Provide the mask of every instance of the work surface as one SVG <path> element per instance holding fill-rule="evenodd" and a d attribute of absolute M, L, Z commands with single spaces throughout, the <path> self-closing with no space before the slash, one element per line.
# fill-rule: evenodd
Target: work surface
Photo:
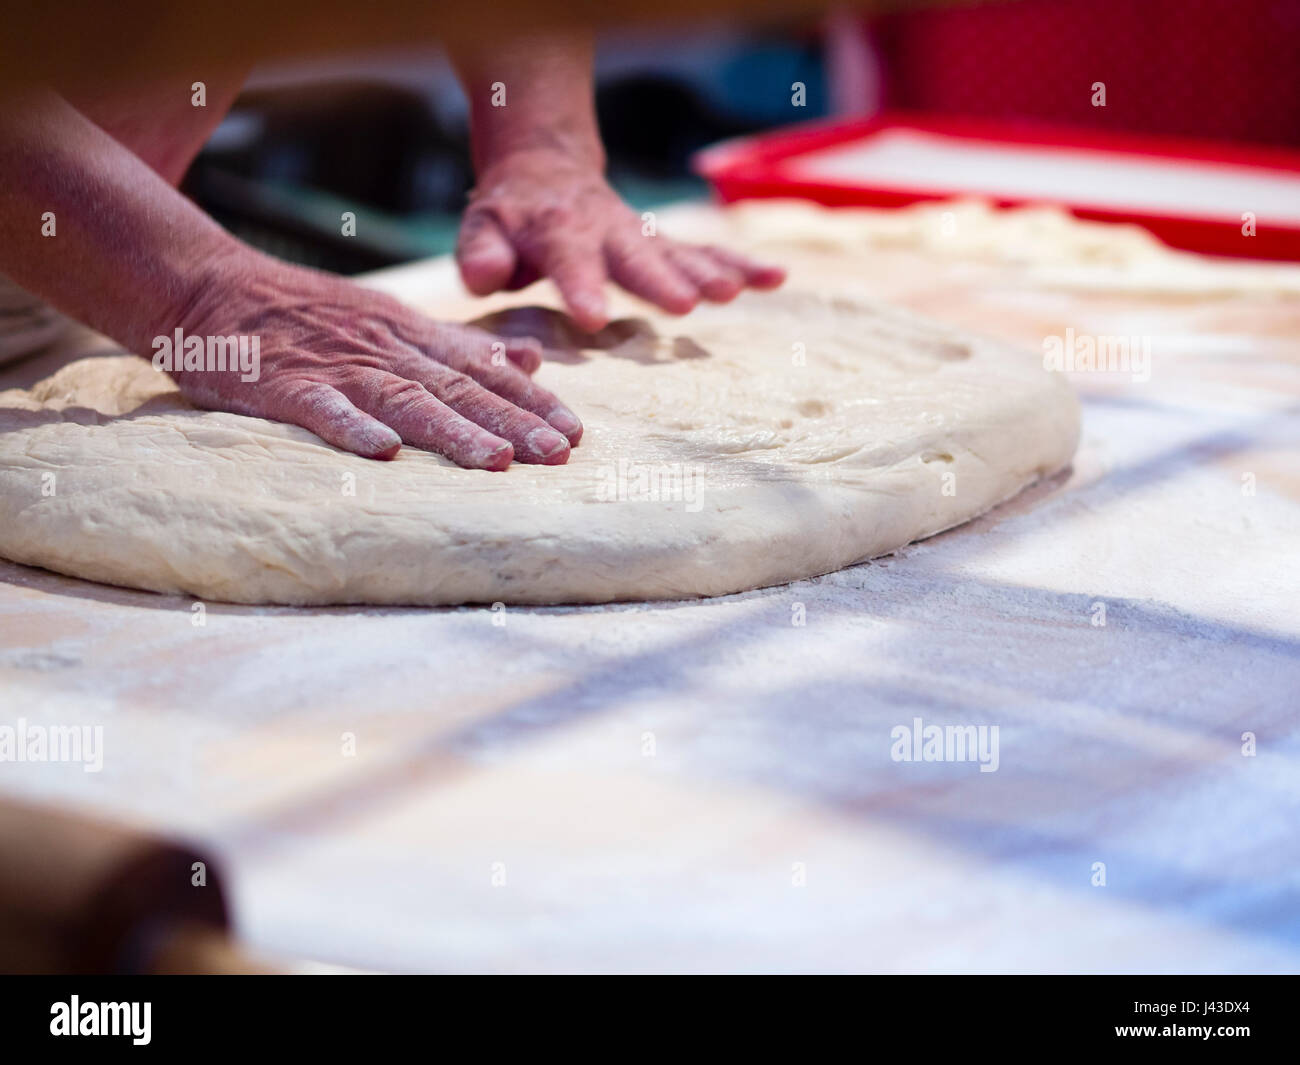
<path fill-rule="evenodd" d="M 811 581 L 707 601 L 577 608 L 287 609 L 206 604 L 200 626 L 191 601 L 105 587 L 0 562 L 0 724 L 103 725 L 104 766 L 97 774 L 69 764 L 0 763 L 0 791 L 83 808 L 196 839 L 224 859 L 241 934 L 256 949 L 371 968 L 406 970 L 1298 971 L 1300 960 L 1300 288 L 1290 275 L 1152 262 L 1118 264 L 1081 250 L 1065 258 L 1007 251 L 1006 239 L 943 242 L 924 226 L 953 227 L 935 210 L 911 236 L 886 235 L 852 251 L 814 240 L 789 258 L 794 271 L 1022 343 L 1035 359 L 1051 334 L 1149 337 L 1151 375 L 1074 373 L 1084 404 L 1083 441 L 1073 469 L 971 523 L 882 559 Z M 998 725 L 998 763 L 894 761 L 892 729 L 922 725 Z M 459 299 L 449 263 L 435 260 L 383 274 L 372 282 L 420 304 Z M 70 358 L 112 348 L 80 332 L 44 354 L 0 370 L 0 388 L 28 384 Z M 705 233 L 718 219 L 703 208 L 664 215 L 664 227 Z"/>

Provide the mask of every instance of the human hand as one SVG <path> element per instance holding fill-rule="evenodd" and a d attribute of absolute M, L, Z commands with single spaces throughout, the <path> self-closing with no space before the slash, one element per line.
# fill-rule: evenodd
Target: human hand
<path fill-rule="evenodd" d="M 561 465 L 582 436 L 581 422 L 553 394 L 535 384 L 529 376 L 541 363 L 541 344 L 530 338 L 500 338 L 473 327 L 435 322 L 386 295 L 365 289 L 341 278 L 273 260 L 241 245 L 209 264 L 204 280 L 175 323 L 187 337 L 244 336 L 260 338 L 260 373 L 256 381 L 242 381 L 240 373 L 210 369 L 173 371 L 183 394 L 198 406 L 288 422 L 308 429 L 330 444 L 369 458 L 392 459 L 403 443 L 439 453 L 464 467 L 501 471 L 513 461 Z"/>
<path fill-rule="evenodd" d="M 609 321 L 602 289 L 607 277 L 636 295 L 671 312 L 686 313 L 702 299 L 726 303 L 748 287 L 768 290 L 784 281 L 784 271 L 719 247 L 694 245 L 643 232 L 643 220 L 608 186 L 597 165 L 580 153 L 542 147 L 522 149 L 498 157 L 484 169 L 463 220 L 456 255 L 466 287 L 477 296 L 525 286 L 544 274 L 555 282 L 573 318 L 582 328 L 595 332 Z"/>

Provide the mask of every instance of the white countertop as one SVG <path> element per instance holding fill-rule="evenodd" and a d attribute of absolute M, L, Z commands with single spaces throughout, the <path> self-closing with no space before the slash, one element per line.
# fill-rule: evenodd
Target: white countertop
<path fill-rule="evenodd" d="M 811 581 L 703 602 L 508 610 L 501 626 L 487 609 L 286 609 L 207 604 L 205 626 L 192 625 L 191 601 L 99 586 L 0 561 L 0 721 L 104 725 L 105 766 L 0 763 L 0 792 L 70 804 L 198 838 L 224 859 L 244 939 L 271 953 L 395 970 L 1297 971 L 1300 960 L 1300 297 L 1243 293 L 1173 297 L 1035 286 L 1022 269 L 894 246 L 845 262 L 811 250 L 795 271 L 816 269 L 922 311 L 1041 348 L 1042 336 L 1065 329 L 1153 337 L 1152 380 L 1078 374 L 1085 430 L 1075 468 L 976 521 L 886 558 Z M 999 725 L 999 767 L 892 761 L 890 731 L 920 717 L 927 724 Z M 446 261 L 392 270 L 374 283 L 428 304 L 460 300 Z M 105 342 L 79 332 L 54 351 L 0 371 L 0 388 L 26 383 Z M 1242 733 L 1255 733 L 1257 754 L 1242 756 Z"/>

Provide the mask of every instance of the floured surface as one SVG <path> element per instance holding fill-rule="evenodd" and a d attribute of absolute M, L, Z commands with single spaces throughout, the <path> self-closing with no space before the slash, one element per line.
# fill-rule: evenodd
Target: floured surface
<path fill-rule="evenodd" d="M 685 320 L 654 314 L 621 317 L 594 338 L 575 331 L 565 315 L 534 306 L 497 312 L 483 323 L 497 332 L 540 336 L 549 358 L 538 378 L 584 418 L 584 440 L 565 467 L 514 465 L 504 473 L 465 470 L 409 447 L 392 463 L 369 462 L 329 447 L 304 430 L 237 415 L 194 410 L 144 359 L 94 359 L 72 364 L 28 391 L 0 394 L 0 554 L 13 560 L 114 584 L 233 602 L 309 604 L 573 603 L 718 595 L 826 573 L 968 520 L 1069 462 L 1078 436 L 1078 406 L 1064 377 L 1044 370 L 1034 354 L 893 308 L 796 288 L 701 309 Z"/>
<path fill-rule="evenodd" d="M 1048 333 L 1139 333 L 1153 338 L 1152 378 L 1073 374 L 1084 408 L 1084 434 L 1070 473 L 1049 479 L 978 519 L 884 559 L 786 586 L 703 601 L 563 608 L 301 609 L 209 605 L 199 626 L 192 600 L 113 588 L 0 562 L 0 723 L 104 727 L 103 772 L 62 764 L 0 764 L 0 790 L 194 836 L 225 859 L 241 934 L 258 949 L 389 970 L 1300 972 L 1300 616 L 1300 471 L 1300 300 L 1277 293 L 1287 276 L 1261 267 L 1270 287 L 1242 292 L 1235 270 L 1197 260 L 1210 290 L 1154 298 L 1102 226 L 1075 231 L 1107 287 L 1062 289 L 1057 271 L 1072 270 L 1068 250 L 1031 264 L 1011 236 L 1026 227 L 1020 212 L 984 217 L 956 235 L 971 251 L 896 237 L 898 226 L 938 234 L 945 205 L 901 222 L 888 213 L 853 233 L 859 290 L 1034 350 Z M 919 715 L 928 724 L 1001 726 L 1000 767 L 891 761 L 891 729 Z M 373 282 L 410 300 L 454 298 L 454 268 L 442 260 L 387 273 Z M 830 289 L 844 278 L 844 251 L 827 244 L 790 258 L 794 282 Z M 0 387 L 26 387 L 103 342 L 85 337 L 45 359 L 8 368 Z M 704 208 L 661 215 L 665 233 L 693 218 L 702 237 L 728 223 Z M 1106 887 L 1094 886 L 1094 863 L 1105 862 Z"/>

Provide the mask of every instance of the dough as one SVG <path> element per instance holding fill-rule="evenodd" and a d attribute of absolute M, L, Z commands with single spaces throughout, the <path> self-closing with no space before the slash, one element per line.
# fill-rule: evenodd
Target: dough
<path fill-rule="evenodd" d="M 660 315 L 616 293 L 610 299 L 622 317 L 596 337 L 582 335 L 557 310 L 525 305 L 542 287 L 486 305 L 504 307 L 480 323 L 493 330 L 541 335 L 549 351 L 539 379 L 579 412 L 587 428 L 567 467 L 514 466 L 504 474 L 470 472 L 408 447 L 394 463 L 373 463 L 333 450 L 304 430 L 234 415 L 193 410 L 145 360 L 121 356 L 82 359 L 27 391 L 0 392 L 0 555 L 94 580 L 218 600 L 257 603 L 567 603 L 722 594 L 828 572 L 968 520 L 1070 461 L 1078 436 L 1078 406 L 1066 381 L 1043 370 L 1038 352 L 1022 351 L 856 298 L 852 262 L 876 246 L 902 243 L 936 255 L 993 256 L 1044 267 L 1167 265 L 1168 251 L 1132 227 L 1089 226 L 1049 211 L 993 212 L 981 204 L 951 203 L 889 212 L 764 203 L 729 209 L 674 209 L 676 230 L 778 257 L 814 246 L 846 264 L 842 275 L 697 310 L 684 320 Z M 473 310 L 425 307 L 436 316 L 462 317 Z"/>
<path fill-rule="evenodd" d="M 796 248 L 846 256 L 871 254 L 874 249 L 910 248 L 940 260 L 970 260 L 1009 268 L 1021 287 L 1178 298 L 1250 295 L 1291 297 L 1300 292 L 1300 267 L 1290 264 L 1210 257 L 1171 248 L 1137 224 L 1083 221 L 1058 206 L 1030 206 L 1002 209 L 977 199 L 959 199 L 893 209 L 826 208 L 797 200 L 744 201 L 722 212 L 702 205 L 685 205 L 671 209 L 673 231 L 692 232 L 698 240 L 743 246 L 756 254 L 778 258 Z"/>
<path fill-rule="evenodd" d="M 883 553 L 972 518 L 1070 461 L 1080 428 L 1077 402 L 1066 380 L 1043 369 L 1039 354 L 959 332 L 908 312 L 792 287 L 673 318 L 639 310 L 586 337 L 560 312 L 532 305 L 498 312 L 480 323 L 497 331 L 538 334 L 549 349 L 538 378 L 581 414 L 587 432 L 566 467 L 513 466 L 504 473 L 460 470 L 439 457 L 406 447 L 391 464 L 364 460 L 333 449 L 305 430 L 248 417 L 192 409 L 146 360 L 123 355 L 82 359 L 28 390 L 0 392 L 0 554 L 16 561 L 98 581 L 241 603 L 330 604 L 580 603 L 719 595 L 821 574 Z"/>

